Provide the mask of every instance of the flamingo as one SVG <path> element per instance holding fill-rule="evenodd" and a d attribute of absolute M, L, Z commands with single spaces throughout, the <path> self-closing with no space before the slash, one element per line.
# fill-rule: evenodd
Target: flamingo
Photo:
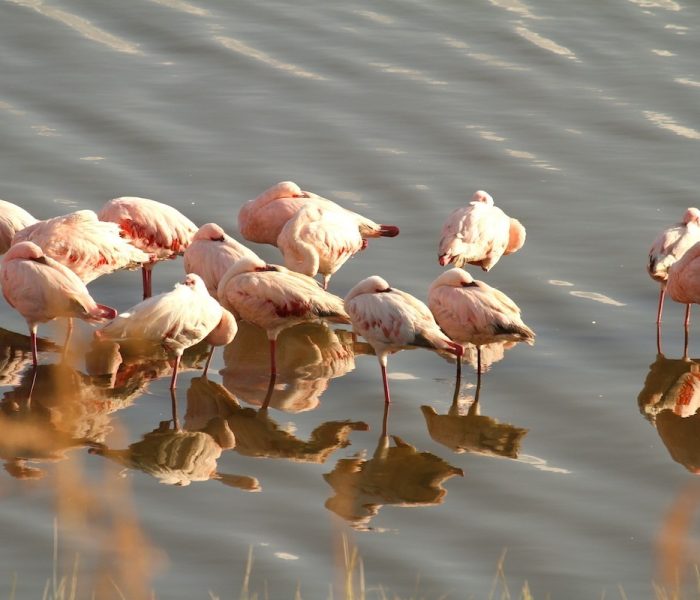
<path fill-rule="evenodd" d="M 195 273 L 202 277 L 211 295 L 216 297 L 218 285 L 221 278 L 231 265 L 243 257 L 257 258 L 256 254 L 245 246 L 226 234 L 220 226 L 214 223 L 208 223 L 199 228 L 191 243 L 184 252 L 184 267 L 186 273 Z"/>
<path fill-rule="evenodd" d="M 15 233 L 37 222 L 37 219 L 25 210 L 18 206 L 4 200 L 0 200 L 0 254 L 4 254 L 10 248 Z"/>
<path fill-rule="evenodd" d="M 526 234 L 525 229 L 517 219 L 510 218 L 500 209 L 494 206 L 494 201 L 491 195 L 482 190 L 477 190 L 468 205 L 454 210 L 447 218 L 442 229 L 438 252 L 438 261 L 441 267 L 452 263 L 459 268 L 468 263 L 479 266 L 485 271 L 489 271 L 502 256 L 515 252 L 524 245 Z"/>
<path fill-rule="evenodd" d="M 694 303 L 700 303 L 700 241 L 692 246 L 674 263 L 669 267 L 666 285 L 666 290 L 673 300 L 680 303 L 686 304 L 686 309 L 684 325 L 685 335 L 684 358 L 687 357 L 689 324 L 690 318 L 690 305 Z"/>
<path fill-rule="evenodd" d="M 95 212 L 90 210 L 79 211 L 37 222 L 17 232 L 13 239 L 13 244 L 29 241 L 38 245 L 46 255 L 66 266 L 79 276 L 84 283 L 88 283 L 100 276 L 124 268 L 134 268 L 149 261 L 149 255 L 132 245 L 120 236 L 119 228 L 113 224 L 99 221 Z"/>
<path fill-rule="evenodd" d="M 267 408 L 276 376 L 276 338 L 282 330 L 302 322 L 325 320 L 338 323 L 349 323 L 350 319 L 344 309 L 342 299 L 322 289 L 315 280 L 307 276 L 290 271 L 283 267 L 267 264 L 260 259 L 244 258 L 234 264 L 221 279 L 218 289 L 218 297 L 222 306 L 230 310 L 236 317 L 254 324 L 266 330 L 270 348 L 270 384 L 263 408 Z"/>
<path fill-rule="evenodd" d="M 394 237 L 399 234 L 399 227 L 392 225 L 386 225 L 378 224 L 354 212 L 350 211 L 327 199 L 313 193 L 304 191 L 295 183 L 291 181 L 283 181 L 267 189 L 254 199 L 250 200 L 241 207 L 238 216 L 238 226 L 242 236 L 249 241 L 273 245 L 277 245 L 277 241 L 282 229 L 287 221 L 293 217 L 299 209 L 308 204 L 344 211 L 357 224 L 360 234 L 363 238 L 379 237 Z"/>
<path fill-rule="evenodd" d="M 341 211 L 317 205 L 306 205 L 300 209 L 283 227 L 276 244 L 283 254 L 287 268 L 311 277 L 320 272 L 323 277 L 323 289 L 327 289 L 331 276 L 350 258 L 365 247 L 367 242 L 362 238 L 355 222 L 347 217 L 347 211 Z"/>
<path fill-rule="evenodd" d="M 374 349 L 380 364 L 384 389 L 385 405 L 391 402 L 386 368 L 388 354 L 395 352 L 408 345 L 418 346 L 447 351 L 460 358 L 464 351 L 461 345 L 450 340 L 440 329 L 428 307 L 415 297 L 398 289 L 390 287 L 386 280 L 376 275 L 362 280 L 353 287 L 344 299 L 345 307 L 352 323 L 354 331 L 363 337 Z"/>
<path fill-rule="evenodd" d="M 453 340 L 461 344 L 471 343 L 477 347 L 477 393 L 480 388 L 481 378 L 481 346 L 495 342 L 525 342 L 532 345 L 536 334 L 521 320 L 519 307 L 505 294 L 481 281 L 474 280 L 469 273 L 459 268 L 452 268 L 439 275 L 430 285 L 428 305 L 441 329 Z M 461 374 L 461 356 L 457 361 L 457 381 Z"/>
<path fill-rule="evenodd" d="M 88 321 L 97 322 L 115 317 L 116 311 L 109 307 L 96 303 L 89 293 L 83 281 L 72 271 L 57 261 L 46 255 L 38 245 L 28 241 L 14 244 L 4 256 L 0 273 L 0 282 L 3 294 L 8 303 L 22 315 L 27 322 L 30 332 L 33 366 L 38 365 L 36 332 L 38 325 L 59 317 L 78 318 Z"/>
<path fill-rule="evenodd" d="M 174 361 L 170 386 L 171 391 L 176 388 L 178 368 L 184 350 L 210 336 L 209 341 L 215 343 L 221 339 L 233 338 L 229 333 L 219 337 L 221 330 L 231 330 L 233 321 L 232 316 L 224 316 L 224 310 L 215 299 L 210 296 L 202 279 L 197 274 L 188 274 L 182 283 L 175 284 L 173 291 L 165 292 L 144 300 L 120 315 L 97 331 L 95 336 L 100 340 L 119 341 L 138 340 L 160 344 Z M 222 329 L 213 334 L 218 326 Z"/>
<path fill-rule="evenodd" d="M 118 224 L 123 234 L 135 246 L 152 255 L 151 261 L 142 265 L 143 293 L 144 300 L 152 296 L 152 272 L 155 262 L 174 258 L 182 253 L 188 247 L 197 231 L 197 226 L 188 218 L 176 209 L 166 204 L 149 199 L 137 197 L 120 197 L 111 200 L 104 205 L 98 214 L 100 220 Z"/>
<path fill-rule="evenodd" d="M 669 268 L 675 263 L 696 243 L 700 240 L 700 210 L 691 206 L 686 211 L 681 222 L 661 232 L 654 241 L 649 252 L 649 261 L 647 265 L 647 270 L 650 276 L 660 284 L 660 290 L 656 321 L 657 325 L 661 323 L 662 318 L 663 304 L 665 297 L 667 281 L 669 274 Z M 686 318 L 689 319 L 689 304 L 686 309 Z"/>

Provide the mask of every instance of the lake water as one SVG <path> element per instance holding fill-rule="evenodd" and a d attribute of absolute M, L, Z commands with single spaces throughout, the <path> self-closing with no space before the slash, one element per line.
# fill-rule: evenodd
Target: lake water
<path fill-rule="evenodd" d="M 612 0 L 604 3 L 521 0 L 257 3 L 169 0 L 5 0 L 0 6 L 0 136 L 0 195 L 42 219 L 79 209 L 98 209 L 113 196 L 138 195 L 170 203 L 199 224 L 215 221 L 237 238 L 236 215 L 243 202 L 286 178 L 381 222 L 400 225 L 400 237 L 375 241 L 334 276 L 329 289 L 342 297 L 360 279 L 374 273 L 425 300 L 429 283 L 441 272 L 435 251 L 445 216 L 481 188 L 528 228 L 526 246 L 486 274 L 471 272 L 512 297 L 537 335 L 536 345 L 511 348 L 484 376 L 479 415 L 451 411 L 455 365 L 427 350 L 404 351 L 389 358 L 392 392 L 388 447 L 380 438 L 384 409 L 377 360 L 345 332 L 308 327 L 286 332 L 280 344 L 282 374 L 269 412 L 257 413 L 266 385 L 267 347 L 261 333 L 246 327 L 231 347 L 216 352 L 208 384 L 194 368 L 181 373 L 176 400 L 185 433 L 154 431 L 171 416 L 168 366 L 156 359 L 129 365 L 112 385 L 89 377 L 81 348 L 92 330 L 80 322 L 68 368 L 54 351 L 43 352 L 32 411 L 14 411 L 32 379 L 23 319 L 5 304 L 0 307 L 2 329 L 22 335 L 4 338 L 0 492 L 0 596 L 41 598 L 47 579 L 71 573 L 76 554 L 80 597 L 146 597 L 151 588 L 159 598 L 237 598 L 242 587 L 273 598 L 323 598 L 341 596 L 343 539 L 362 557 L 367 595 L 433 598 L 485 598 L 503 587 L 500 564 L 514 596 L 526 581 L 535 598 L 574 599 L 613 597 L 654 598 L 654 585 L 679 572 L 683 585 L 694 586 L 694 520 L 699 501 L 700 440 L 694 406 L 674 402 L 673 384 L 695 372 L 682 358 L 682 308 L 666 304 L 662 358 L 657 359 L 654 317 L 659 287 L 645 274 L 646 252 L 657 233 L 697 202 L 700 137 L 700 5 L 686 0 Z M 89 284 L 95 299 L 123 310 L 140 300 L 140 274 L 122 271 Z M 183 276 L 182 258 L 155 267 L 154 292 L 166 291 Z M 166 473 L 147 458 L 174 448 L 188 466 Z M 474 391 L 474 368 L 465 367 L 461 393 L 466 403 Z M 42 326 L 39 334 L 61 344 L 63 324 Z M 17 447 L 38 426 L 46 447 Z M 266 260 L 280 262 L 277 248 L 250 244 Z M 689 354 L 699 356 L 698 325 L 692 326 Z M 125 459 L 130 444 L 142 460 Z"/>

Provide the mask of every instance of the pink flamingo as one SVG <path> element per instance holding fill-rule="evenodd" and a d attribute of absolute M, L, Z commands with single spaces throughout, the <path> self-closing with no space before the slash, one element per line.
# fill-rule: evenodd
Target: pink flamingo
<path fill-rule="evenodd" d="M 666 289 L 666 284 L 670 267 L 675 263 L 696 243 L 700 240 L 700 210 L 691 206 L 686 211 L 681 222 L 661 232 L 654 241 L 649 252 L 649 261 L 647 265 L 647 270 L 652 279 L 660 283 L 660 290 L 656 322 L 660 325 L 662 318 L 663 305 Z"/>
<path fill-rule="evenodd" d="M 686 308 L 684 325 L 685 333 L 684 358 L 687 358 L 689 321 L 690 321 L 690 308 L 692 303 L 700 303 L 700 241 L 692 246 L 674 263 L 668 268 L 668 277 L 666 283 L 666 290 L 674 301 L 686 304 Z"/>
<path fill-rule="evenodd" d="M 52 320 L 59 317 L 78 318 L 88 321 L 99 321 L 113 318 L 117 314 L 114 309 L 96 303 L 90 295 L 85 285 L 75 273 L 57 261 L 46 255 L 39 246 L 31 242 L 21 242 L 13 245 L 3 258 L 0 280 L 3 294 L 8 303 L 22 315 L 27 322 L 30 332 L 33 366 L 38 365 L 36 334 L 38 324 Z"/>
<path fill-rule="evenodd" d="M 345 211 L 356 223 L 362 238 L 381 237 L 393 237 L 399 234 L 399 228 L 393 225 L 384 225 L 378 224 L 358 214 L 348 210 L 327 199 L 307 191 L 302 191 L 296 183 L 289 181 L 283 181 L 269 188 L 254 199 L 250 200 L 241 207 L 238 216 L 238 226 L 242 236 L 246 239 L 253 242 L 277 245 L 277 241 L 282 229 L 287 221 L 303 206 L 312 204 L 330 209 Z"/>
<path fill-rule="evenodd" d="M 25 210 L 18 206 L 4 200 L 0 200 L 0 254 L 4 254 L 10 248 L 15 233 L 37 222 L 37 219 Z"/>
<path fill-rule="evenodd" d="M 485 271 L 489 271 L 502 256 L 515 252 L 524 245 L 526 234 L 525 229 L 517 219 L 510 218 L 500 209 L 494 206 L 493 198 L 485 191 L 480 190 L 475 192 L 468 206 L 458 208 L 449 215 L 442 228 L 438 252 L 438 261 L 441 267 L 451 263 L 458 267 L 468 264 L 478 265 Z"/>
<path fill-rule="evenodd" d="M 235 321 L 230 314 L 225 316 L 225 311 L 215 299 L 210 296 L 202 279 L 197 274 L 188 274 L 182 284 L 176 284 L 173 290 L 162 293 L 142 301 L 97 331 L 95 336 L 100 340 L 107 340 L 117 342 L 136 340 L 159 344 L 167 351 L 173 360 L 173 369 L 170 386 L 171 391 L 176 388 L 177 375 L 180 362 L 184 350 L 207 338 L 211 344 L 226 343 L 232 340 L 237 328 Z"/>
<path fill-rule="evenodd" d="M 224 273 L 237 261 L 244 257 L 258 258 L 254 252 L 225 233 L 221 227 L 214 223 L 207 223 L 200 228 L 195 235 L 192 242 L 184 252 L 184 267 L 186 273 L 195 273 L 202 277 L 211 295 L 216 297 L 219 282 Z"/>
<path fill-rule="evenodd" d="M 355 332 L 363 337 L 374 349 L 380 364 L 383 382 L 385 403 L 390 404 L 390 395 L 386 369 L 388 354 L 395 352 L 408 345 L 418 346 L 447 351 L 460 358 L 463 353 L 462 346 L 452 341 L 441 331 L 428 307 L 414 296 L 400 290 L 390 287 L 386 280 L 378 276 L 371 276 L 361 281 L 352 288 L 345 298 L 345 307 L 349 315 Z"/>
<path fill-rule="evenodd" d="M 342 299 L 321 289 L 316 281 L 304 275 L 290 271 L 283 267 L 267 264 L 259 259 L 243 258 L 234 264 L 221 279 L 218 290 L 218 297 L 223 307 L 227 308 L 238 318 L 252 323 L 266 330 L 270 346 L 270 367 L 271 377 L 267 396 L 262 408 L 267 408 L 276 376 L 276 339 L 281 331 L 300 322 L 326 320 L 338 323 L 350 323 L 349 317 L 344 309 Z"/>
<path fill-rule="evenodd" d="M 285 258 L 285 264 L 289 269 L 312 277 L 320 272 L 323 277 L 323 289 L 327 289 L 330 278 L 346 261 L 366 246 L 366 242 L 362 237 L 354 220 L 348 219 L 346 212 L 315 205 L 305 205 L 284 225 L 276 243 Z"/>
<path fill-rule="evenodd" d="M 149 298 L 152 294 L 152 272 L 155 262 L 174 258 L 183 253 L 189 245 L 197 231 L 197 226 L 179 211 L 168 205 L 149 199 L 137 197 L 119 197 L 106 203 L 98 214 L 100 220 L 118 224 L 122 233 L 135 246 L 151 255 L 151 261 L 143 264 L 142 270 L 143 288 L 143 298 Z"/>
<path fill-rule="evenodd" d="M 149 261 L 149 255 L 133 246 L 120 236 L 119 228 L 113 224 L 100 221 L 92 210 L 80 210 L 72 213 L 37 222 L 17 232 L 13 239 L 13 244 L 26 241 L 30 241 L 38 245 L 46 255 L 66 266 L 79 276 L 83 282 L 88 283 L 101 275 L 125 268 L 136 268 L 141 264 Z"/>
<path fill-rule="evenodd" d="M 495 342 L 525 342 L 532 345 L 536 334 L 521 320 L 519 307 L 505 294 L 481 281 L 474 280 L 469 273 L 459 268 L 453 268 L 439 275 L 432 283 L 429 289 L 428 305 L 441 329 L 453 340 L 461 344 L 471 343 L 477 347 L 477 393 L 480 388 L 482 367 L 481 358 L 481 346 Z M 458 382 L 461 375 L 461 356 L 457 362 L 457 374 Z"/>

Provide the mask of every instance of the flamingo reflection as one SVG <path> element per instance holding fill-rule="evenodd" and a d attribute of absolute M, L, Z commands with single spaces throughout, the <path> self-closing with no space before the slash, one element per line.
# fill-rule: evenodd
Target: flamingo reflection
<path fill-rule="evenodd" d="M 345 421 L 332 421 L 321 424 L 312 431 L 308 440 L 299 439 L 281 427 L 269 417 L 267 412 L 241 407 L 236 398 L 225 387 L 204 378 L 193 378 L 187 396 L 187 412 L 185 416 L 185 427 L 189 429 L 197 429 L 215 417 L 224 418 L 236 439 L 235 452 L 247 456 L 286 459 L 301 462 L 324 463 L 333 452 L 350 444 L 349 436 L 352 431 L 365 430 L 369 427 L 363 422 Z"/>
<path fill-rule="evenodd" d="M 386 433 L 389 405 L 385 403 L 384 426 L 373 455 L 369 460 L 362 456 L 340 459 L 332 472 L 323 475 L 326 482 L 333 488 L 334 494 L 324 503 L 327 508 L 349 522 L 355 529 L 368 529 L 370 521 L 384 505 L 410 506 L 428 506 L 442 503 L 447 491 L 441 486 L 446 480 L 456 475 L 464 476 L 462 469 L 452 466 L 442 459 L 428 452 L 421 452 L 398 436 L 390 436 Z"/>
<path fill-rule="evenodd" d="M 264 406 L 269 393 L 268 405 L 282 411 L 296 413 L 316 408 L 331 379 L 341 376 L 354 369 L 354 357 L 356 352 L 366 352 L 365 346 L 354 343 L 351 332 L 331 329 L 323 323 L 304 323 L 280 332 L 277 342 L 277 374 L 271 387 L 266 333 L 251 323 L 241 322 L 237 336 L 224 350 L 225 368 L 222 372 L 224 386 L 239 398 L 254 406 Z"/>

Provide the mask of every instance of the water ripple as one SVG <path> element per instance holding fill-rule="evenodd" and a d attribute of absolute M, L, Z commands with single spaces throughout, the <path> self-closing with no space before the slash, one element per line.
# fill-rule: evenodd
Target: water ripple
<path fill-rule="evenodd" d="M 668 130 L 680 136 L 690 139 L 700 139 L 700 132 L 692 128 L 678 124 L 673 118 L 665 114 L 652 111 L 643 111 L 644 116 L 652 123 L 660 128 Z"/>
<path fill-rule="evenodd" d="M 558 55 L 565 56 L 570 59 L 580 62 L 573 51 L 568 48 L 561 45 L 548 38 L 542 36 L 530 30 L 523 26 L 516 27 L 516 32 L 524 38 L 539 47 Z"/>

